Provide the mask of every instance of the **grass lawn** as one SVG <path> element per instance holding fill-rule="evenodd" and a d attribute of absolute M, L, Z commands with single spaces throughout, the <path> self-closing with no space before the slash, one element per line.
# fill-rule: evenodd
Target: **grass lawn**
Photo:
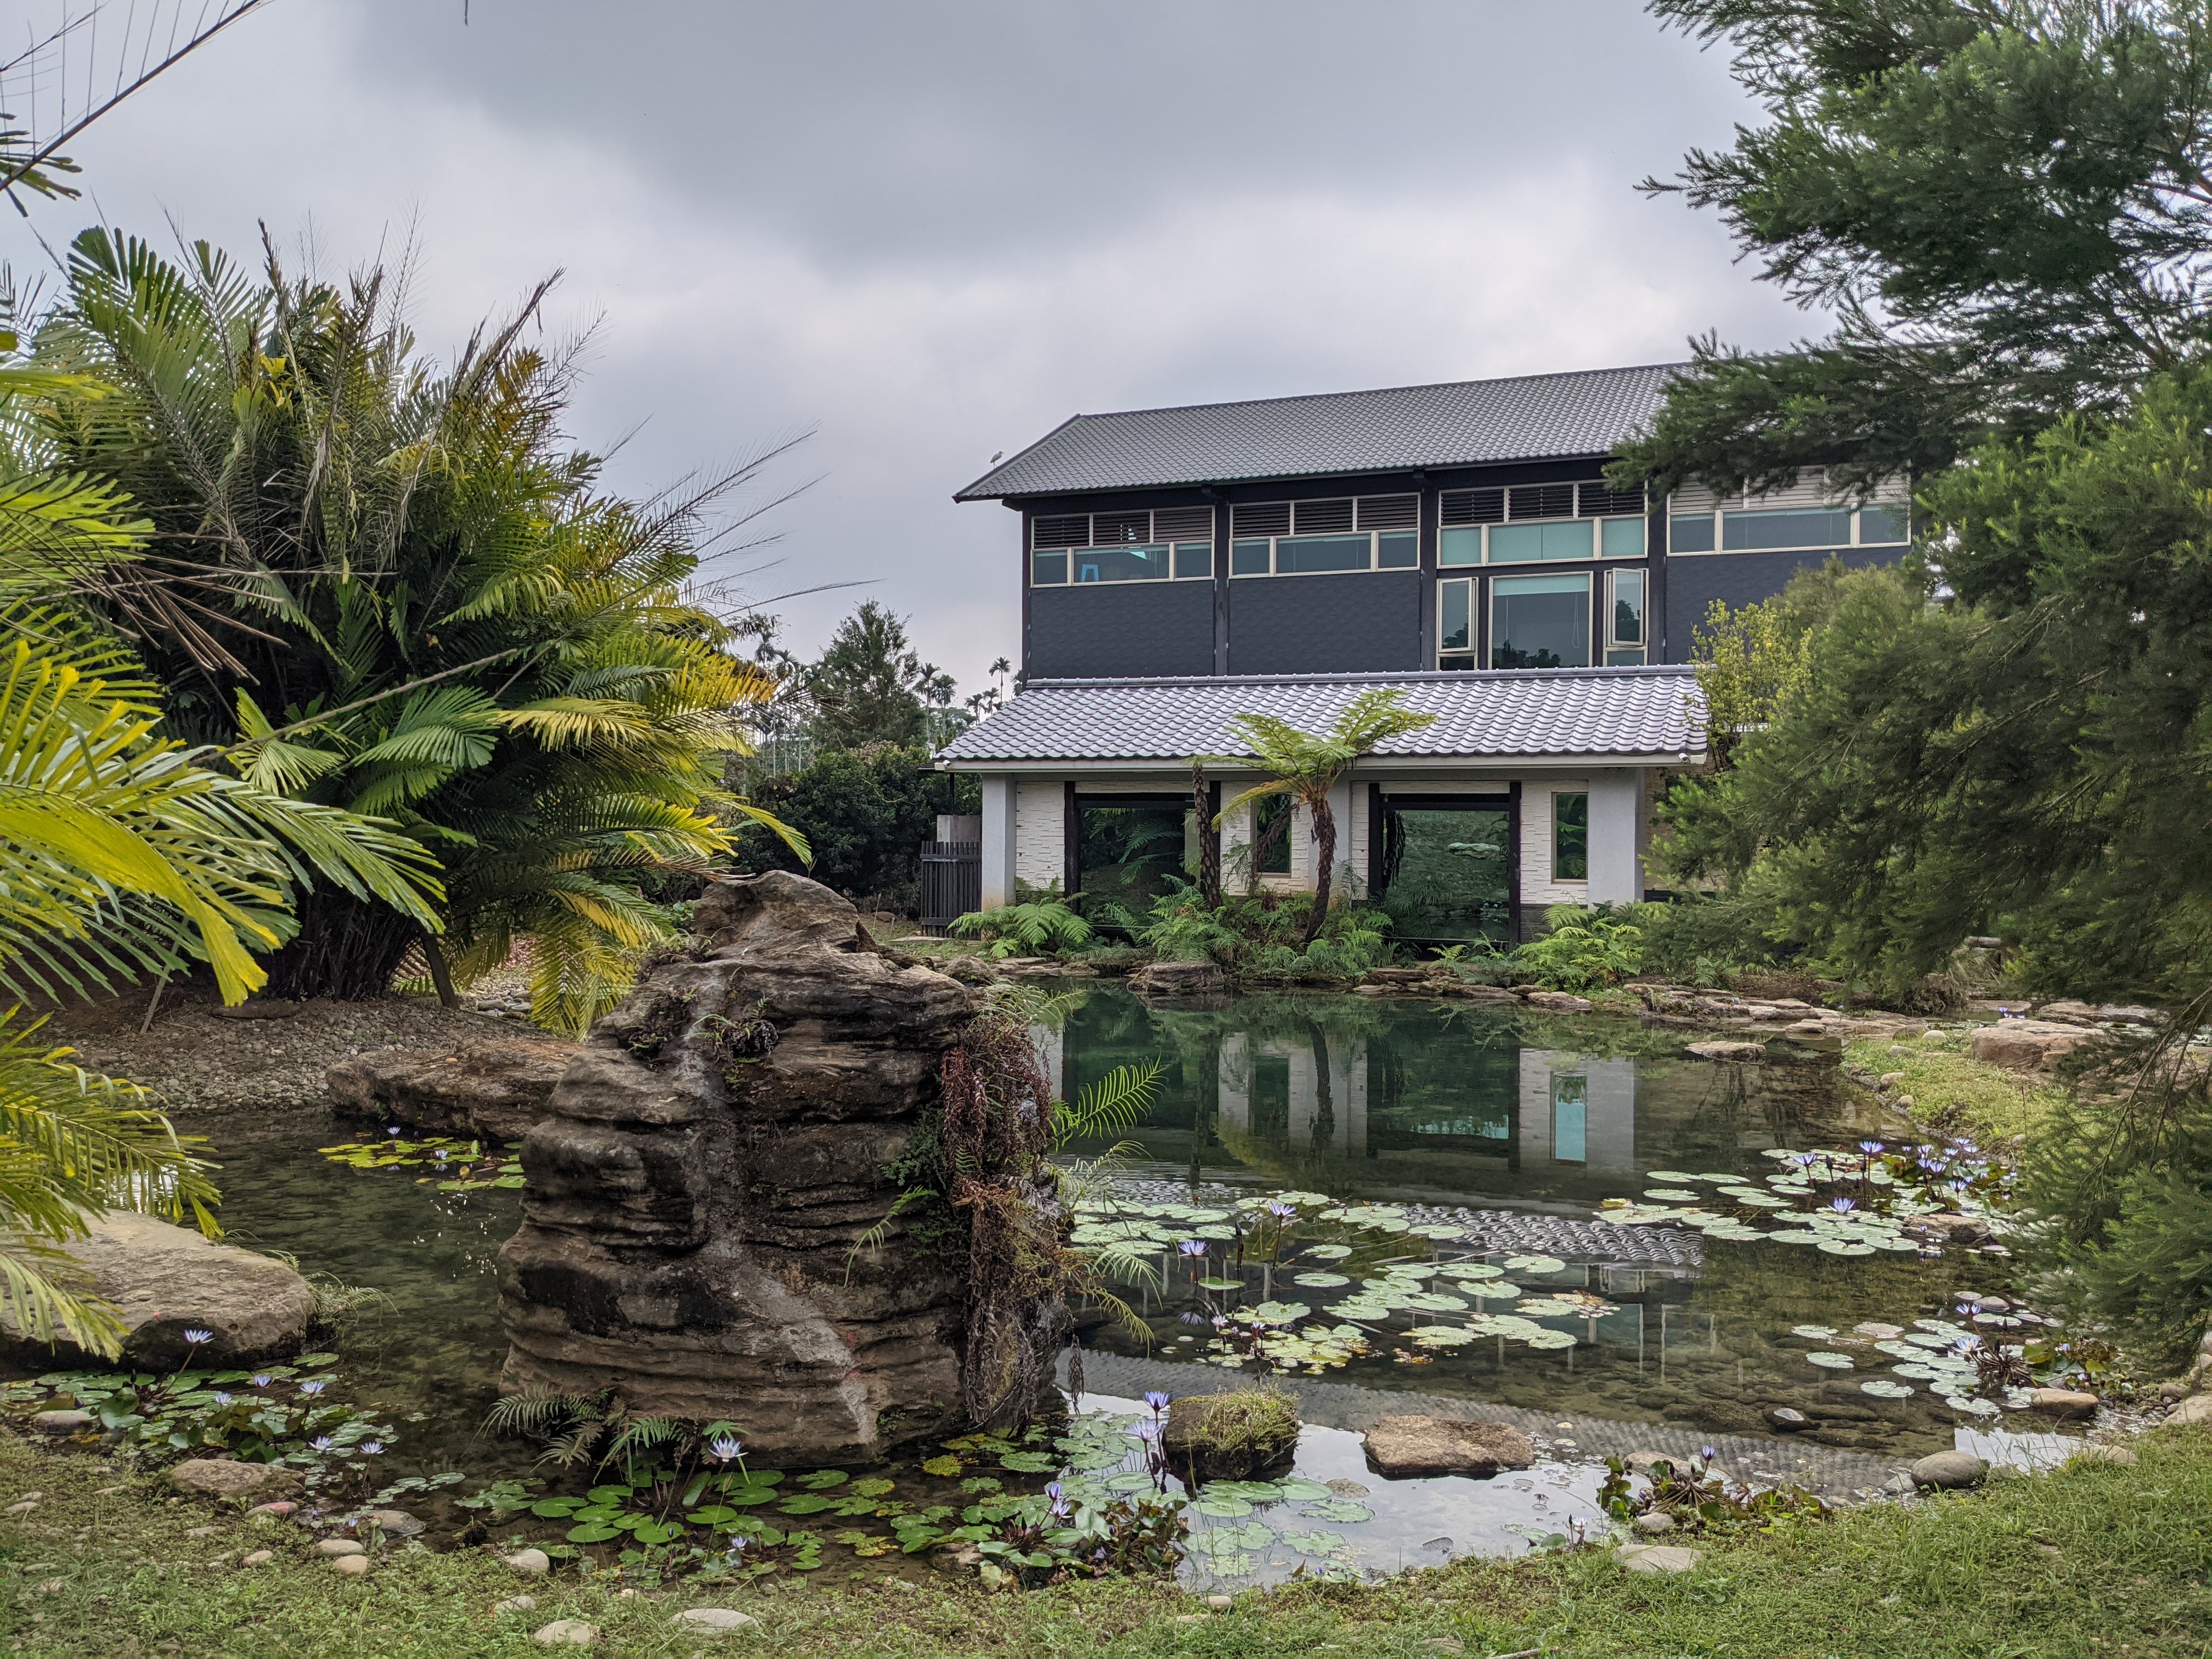
<path fill-rule="evenodd" d="M 2063 1659 L 2089 1655 L 2200 1659 L 2212 1653 L 2212 1432 L 2191 1428 L 2144 1437 L 2138 1466 L 2075 1465 L 2047 1478 L 2001 1480 L 1984 1495 L 1943 1498 L 1705 1546 L 1705 1560 L 1684 1577 L 1633 1577 L 1601 1553 L 1461 1563 L 1369 1587 L 1310 1585 L 1240 1597 L 1232 1609 L 1213 1613 L 1159 1584 L 1103 1584 L 1001 1595 L 931 1574 L 924 1583 L 850 1578 L 841 1559 L 807 1579 L 702 1594 L 649 1590 L 629 1596 L 564 1577 L 521 1581 L 487 1554 L 396 1550 L 356 1581 L 305 1553 L 302 1534 L 167 1498 L 157 1480 L 112 1474 L 88 1457 L 0 1441 L 0 1503 L 35 1489 L 46 1496 L 30 1516 L 0 1520 L 0 1617 L 9 1653 L 121 1659 L 168 1653 L 185 1659 L 544 1654 L 530 1633 L 553 1619 L 582 1618 L 600 1626 L 599 1654 L 961 1655 L 1234 1659 L 1427 1659 L 1438 1653 L 1766 1656 L 1796 1659 Z M 733 1606 L 762 1620 L 760 1629 L 714 1643 L 672 1629 L 671 1615 L 686 1605 Z M 527 1590 L 537 1609 L 495 1615 L 494 1601 Z M 272 1565 L 248 1570 L 238 1559 L 261 1547 L 278 1550 Z"/>
<path fill-rule="evenodd" d="M 1923 1125 L 1937 1121 L 1986 1146 L 2005 1138 L 2033 1133 L 2064 1098 L 2064 1091 L 2048 1079 L 2011 1072 L 1972 1060 L 1966 1036 L 1948 1033 L 1894 1042 L 1885 1037 L 1855 1039 L 1845 1044 L 1844 1062 L 1850 1070 L 1875 1076 L 1904 1073 L 1889 1094 L 1912 1097 L 1911 1116 Z"/>

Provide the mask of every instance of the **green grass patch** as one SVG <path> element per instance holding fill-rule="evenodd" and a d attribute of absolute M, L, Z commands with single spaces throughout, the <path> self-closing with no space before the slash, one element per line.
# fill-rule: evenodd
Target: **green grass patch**
<path fill-rule="evenodd" d="M 2050 1082 L 1977 1061 L 1971 1056 L 1968 1037 L 1948 1031 L 1896 1042 L 1886 1037 L 1857 1038 L 1846 1043 L 1844 1060 L 1849 1070 L 1875 1077 L 1902 1073 L 1902 1080 L 1889 1091 L 1890 1097 L 1911 1096 L 1911 1115 L 1920 1124 L 1939 1123 L 1951 1133 L 1964 1133 L 1987 1146 L 2001 1139 L 2034 1133 L 2065 1100 L 2064 1090 Z"/>
<path fill-rule="evenodd" d="M 987 1656 L 1101 1656 L 1101 1659 L 1432 1659 L 1444 1638 L 1474 1656 L 1534 1648 L 1549 1656 L 1712 1656 L 1714 1659 L 1975 1659 L 2203 1658 L 2212 1650 L 2212 1432 L 2189 1429 L 2145 1437 L 2139 1465 L 2077 1464 L 2046 1478 L 2001 1480 L 1984 1495 L 1947 1497 L 1702 1543 L 1705 1559 L 1684 1577 L 1632 1577 L 1601 1553 L 1460 1563 L 1370 1586 L 1295 1585 L 1214 1613 L 1161 1583 L 1093 1583 L 1061 1590 L 996 1593 L 924 1571 L 919 1582 L 856 1576 L 865 1565 L 833 1550 L 813 1577 L 702 1593 L 652 1589 L 625 1597 L 614 1583 L 518 1578 L 485 1552 L 386 1551 L 366 1578 L 346 1581 L 306 1553 L 305 1535 L 187 1500 L 171 1504 L 156 1480 L 118 1476 L 83 1456 L 0 1443 L 0 1501 L 37 1489 L 46 1496 L 31 1516 L 0 1521 L 0 1620 L 15 1653 L 90 1659 L 427 1656 L 447 1659 L 541 1654 L 530 1632 L 556 1618 L 583 1618 L 601 1627 L 600 1655 Z M 761 1632 L 710 1644 L 671 1627 L 673 1613 L 688 1605 L 734 1606 L 763 1620 Z M 535 1610 L 498 1615 L 492 1604 L 522 1591 L 537 1596 Z M 261 1547 L 278 1551 L 270 1566 L 244 1569 L 239 1559 Z"/>

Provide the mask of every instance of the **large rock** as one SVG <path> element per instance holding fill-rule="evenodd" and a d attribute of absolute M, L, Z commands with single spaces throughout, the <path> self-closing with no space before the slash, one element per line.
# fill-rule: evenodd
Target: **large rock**
<path fill-rule="evenodd" d="M 2097 1042 L 2101 1035 L 2097 1028 L 2050 1021 L 2004 1019 L 1996 1024 L 1976 1027 L 1972 1040 L 1972 1055 L 1976 1060 L 2013 1071 L 2030 1073 L 2055 1072 L 2066 1056 L 2086 1043 Z"/>
<path fill-rule="evenodd" d="M 115 1308 L 125 1333 L 123 1362 L 156 1370 L 172 1370 L 185 1362 L 228 1364 L 295 1352 L 306 1338 L 315 1307 L 313 1291 L 298 1272 L 280 1261 L 207 1239 L 197 1231 L 136 1212 L 107 1211 L 92 1223 L 88 1237 L 59 1246 L 83 1273 L 90 1292 Z M 14 1323 L 0 1315 L 8 1348 L 50 1369 L 50 1356 L 91 1359 L 65 1340 L 52 1348 L 21 1339 Z M 193 1347 L 183 1337 L 187 1329 L 210 1332 L 211 1339 Z"/>
<path fill-rule="evenodd" d="M 1224 988 L 1225 977 L 1220 966 L 1212 961 L 1155 963 L 1128 975 L 1129 988 L 1144 994 L 1189 995 L 1219 992 Z"/>
<path fill-rule="evenodd" d="M 1294 1453 L 1300 1431 L 1296 1401 L 1287 1395 L 1272 1389 L 1248 1389 L 1218 1395 L 1183 1396 L 1171 1401 L 1161 1443 L 1172 1467 L 1191 1472 L 1194 1485 L 1213 1480 L 1244 1480 Z"/>
<path fill-rule="evenodd" d="M 2184 1400 L 2162 1420 L 2166 1425 L 2191 1425 L 2212 1424 L 2212 1394 L 2202 1394 Z"/>
<path fill-rule="evenodd" d="M 198 1458 L 178 1464 L 168 1472 L 171 1483 L 179 1491 L 195 1495 L 237 1499 L 263 1498 L 298 1489 L 303 1478 L 297 1470 L 278 1464 L 244 1462 L 227 1458 Z"/>
<path fill-rule="evenodd" d="M 545 1034 L 495 1038 L 448 1054 L 427 1054 L 418 1051 L 383 1050 L 351 1058 L 329 1069 L 327 1080 L 334 1102 L 343 1109 L 440 1133 L 473 1135 L 504 1141 L 518 1139 L 547 1114 L 551 1094 L 582 1045 Z"/>
<path fill-rule="evenodd" d="M 934 1198 L 899 1205 L 902 1191 L 944 1183 L 898 1167 L 933 1126 L 945 1055 L 969 1035 L 978 999 L 954 980 L 871 946 L 851 903 L 802 877 L 776 872 L 712 884 L 695 909 L 697 954 L 654 968 L 577 1053 L 523 1146 L 524 1223 L 501 1251 L 500 1292 L 510 1346 L 503 1386 L 586 1395 L 612 1388 L 633 1413 L 741 1423 L 750 1449 L 770 1458 L 856 1462 L 992 1413 L 1019 1417 L 1043 1402 L 1065 1314 L 1055 1299 L 969 1294 L 966 1214 Z M 1019 1194 L 1016 1225 L 1056 1229 L 1055 1200 L 1043 1184 Z"/>
<path fill-rule="evenodd" d="M 1939 1490 L 1959 1490 L 1978 1486 L 1987 1477 L 1987 1467 L 1980 1458 L 1960 1450 L 1946 1450 L 1923 1456 L 1911 1466 L 1911 1477 L 1917 1486 Z"/>
<path fill-rule="evenodd" d="M 1492 1475 L 1502 1470 L 1528 1468 L 1534 1462 L 1534 1447 L 1527 1437 L 1511 1427 L 1499 1424 L 1417 1416 L 1393 1416 L 1382 1419 L 1364 1437 L 1368 1462 L 1378 1472 L 1391 1478 L 1437 1474 Z"/>

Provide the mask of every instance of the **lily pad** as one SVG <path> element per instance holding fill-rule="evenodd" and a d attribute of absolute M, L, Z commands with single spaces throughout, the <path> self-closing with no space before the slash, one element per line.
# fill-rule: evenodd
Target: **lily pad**
<path fill-rule="evenodd" d="M 1509 1272 L 1542 1274 L 1564 1271 L 1566 1264 L 1561 1260 L 1547 1255 L 1523 1255 L 1507 1257 L 1503 1266 Z"/>
<path fill-rule="evenodd" d="M 1334 1273 L 1318 1272 L 1297 1274 L 1292 1281 L 1301 1286 L 1313 1288 L 1332 1288 L 1343 1285 L 1351 1282 L 1346 1276 Z"/>
<path fill-rule="evenodd" d="M 1348 1500 L 1333 1498 L 1313 1501 L 1304 1505 L 1301 1514 L 1306 1518 L 1344 1524 L 1352 1524 L 1372 1521 L 1376 1513 L 1372 1509 Z"/>
<path fill-rule="evenodd" d="M 1812 1353 L 1806 1356 L 1808 1362 L 1823 1369 L 1839 1370 L 1855 1369 L 1855 1362 L 1850 1357 L 1838 1353 L 1823 1352 Z"/>

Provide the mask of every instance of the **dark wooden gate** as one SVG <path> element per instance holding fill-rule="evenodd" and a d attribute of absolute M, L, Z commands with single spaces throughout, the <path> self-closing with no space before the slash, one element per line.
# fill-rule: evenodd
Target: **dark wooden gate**
<path fill-rule="evenodd" d="M 979 842 L 930 841 L 922 843 L 920 851 L 920 922 L 925 931 L 941 933 L 961 916 L 981 908 L 981 864 Z"/>

